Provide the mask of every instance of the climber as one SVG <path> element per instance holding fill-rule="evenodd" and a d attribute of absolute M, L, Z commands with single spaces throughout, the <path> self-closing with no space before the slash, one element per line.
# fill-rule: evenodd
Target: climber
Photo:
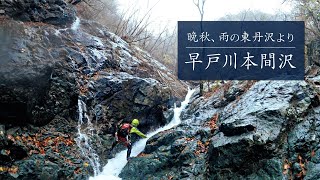
<path fill-rule="evenodd" d="M 128 148 L 127 155 L 127 160 L 131 159 L 130 158 L 130 157 L 132 146 L 130 138 L 131 138 L 130 134 L 134 133 L 138 135 L 143 138 L 146 138 L 147 136 L 138 130 L 137 127 L 139 124 L 139 120 L 137 119 L 133 119 L 131 123 L 132 124 L 126 123 L 124 123 L 119 126 L 118 125 L 117 131 L 115 134 L 116 141 L 112 144 L 112 147 L 110 151 L 112 151 L 115 146 L 120 142 L 124 143 L 124 145 Z"/>

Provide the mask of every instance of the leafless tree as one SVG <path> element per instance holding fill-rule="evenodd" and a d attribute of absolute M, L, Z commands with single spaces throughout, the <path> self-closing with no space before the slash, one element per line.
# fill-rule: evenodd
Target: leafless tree
<path fill-rule="evenodd" d="M 176 48 L 177 44 L 176 30 L 173 26 L 173 30 L 168 24 L 157 25 L 160 27 L 164 27 L 155 32 L 153 27 L 156 22 L 152 21 L 151 16 L 152 12 L 156 6 L 161 0 L 158 0 L 155 4 L 151 4 L 148 0 L 147 5 L 148 8 L 146 12 L 141 12 L 141 8 L 138 7 L 138 0 L 131 0 L 132 4 L 129 8 L 119 11 L 118 6 L 118 0 L 81 0 L 81 2 L 77 2 L 78 13 L 82 18 L 97 21 L 106 26 L 113 32 L 131 44 L 133 43 L 138 45 L 142 48 L 146 50 L 152 55 L 168 67 L 174 72 L 176 69 L 176 63 L 177 52 Z M 70 0 L 69 3 L 74 4 L 76 0 Z"/>
<path fill-rule="evenodd" d="M 204 13 L 204 8 L 206 0 L 193 0 L 194 5 L 196 6 L 199 12 L 200 16 L 200 20 L 203 21 Z"/>
<path fill-rule="evenodd" d="M 204 15 L 204 9 L 206 0 L 193 0 L 194 5 L 196 6 L 199 12 L 200 16 L 200 20 L 203 21 Z M 200 81 L 200 96 L 202 96 L 203 95 L 204 83 L 201 79 Z M 202 27 L 202 23 L 201 26 L 201 30 L 203 29 Z"/>

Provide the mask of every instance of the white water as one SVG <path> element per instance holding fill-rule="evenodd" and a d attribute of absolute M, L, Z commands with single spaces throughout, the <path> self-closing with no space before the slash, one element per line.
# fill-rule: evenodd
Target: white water
<path fill-rule="evenodd" d="M 75 31 L 79 28 L 80 24 L 80 18 L 78 17 L 76 17 L 76 19 L 71 26 L 71 30 Z"/>
<path fill-rule="evenodd" d="M 165 126 L 160 128 L 153 132 L 147 134 L 147 138 L 143 139 L 140 140 L 133 145 L 132 150 L 131 157 L 135 157 L 136 156 L 144 150 L 147 140 L 154 135 L 160 132 L 171 128 L 181 123 L 180 115 L 181 115 L 182 110 L 184 110 L 188 104 L 192 94 L 193 94 L 195 90 L 191 90 L 189 89 L 184 101 L 181 103 L 181 107 L 175 107 L 174 110 L 174 116 L 169 124 L 165 125 Z M 108 164 L 103 168 L 103 172 L 97 176 L 95 175 L 94 177 L 90 177 L 89 180 L 117 180 L 122 179 L 117 176 L 121 173 L 122 170 L 125 166 L 127 162 L 126 158 L 126 154 L 127 150 L 124 150 L 120 152 L 113 158 L 108 160 Z"/>
<path fill-rule="evenodd" d="M 80 24 L 80 18 L 78 17 L 76 17 L 76 19 L 71 26 L 70 29 L 74 31 L 75 31 L 79 28 Z M 61 32 L 64 32 L 68 30 L 69 28 L 62 28 L 64 29 L 59 29 L 55 30 L 55 33 L 53 33 L 57 36 L 60 36 Z"/>
<path fill-rule="evenodd" d="M 99 174 L 100 174 L 100 168 L 99 157 L 91 146 L 91 140 L 88 138 L 94 136 L 93 135 L 93 133 L 94 129 L 90 119 L 86 112 L 87 112 L 86 107 L 86 105 L 79 97 L 78 102 L 78 108 L 79 114 L 78 125 L 77 130 L 78 128 L 78 136 L 75 140 L 77 144 L 81 151 L 82 155 L 88 159 L 90 164 L 93 168 L 95 176 Z M 84 117 L 86 118 L 87 122 L 84 123 Z M 88 136 L 89 133 L 89 137 Z"/>

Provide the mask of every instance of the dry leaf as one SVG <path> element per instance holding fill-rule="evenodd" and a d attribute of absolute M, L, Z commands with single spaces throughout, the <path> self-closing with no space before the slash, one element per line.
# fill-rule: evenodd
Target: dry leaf
<path fill-rule="evenodd" d="M 8 171 L 8 172 L 12 174 L 16 174 L 18 171 L 18 167 L 17 166 L 13 166 L 9 168 Z"/>

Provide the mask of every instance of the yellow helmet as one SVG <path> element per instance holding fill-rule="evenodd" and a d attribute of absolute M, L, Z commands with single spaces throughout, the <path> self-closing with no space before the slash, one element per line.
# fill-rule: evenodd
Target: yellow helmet
<path fill-rule="evenodd" d="M 139 124 L 139 120 L 137 119 L 133 119 L 131 123 L 134 127 L 137 127 Z"/>

